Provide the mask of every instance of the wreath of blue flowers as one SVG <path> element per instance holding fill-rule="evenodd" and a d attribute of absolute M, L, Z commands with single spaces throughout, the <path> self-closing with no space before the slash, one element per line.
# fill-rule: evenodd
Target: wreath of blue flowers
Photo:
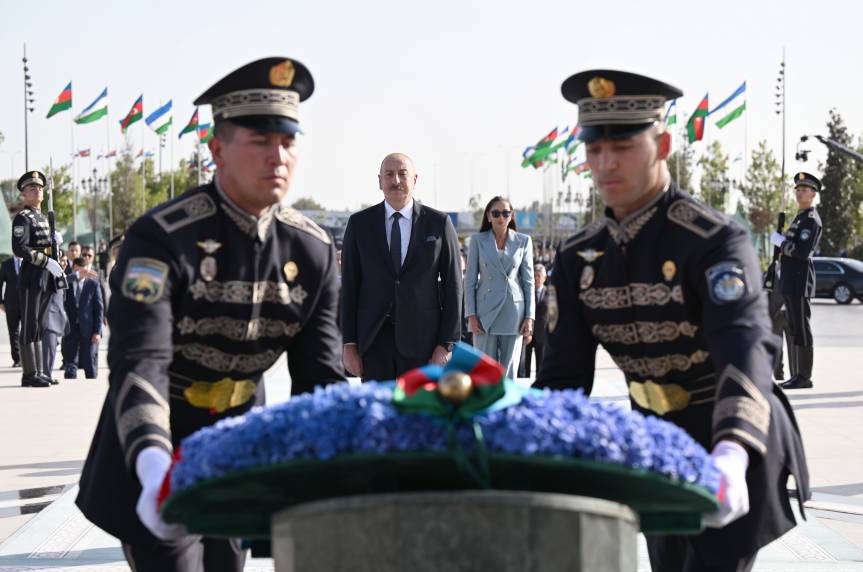
<path fill-rule="evenodd" d="M 393 383 L 370 382 L 357 386 L 341 383 L 318 388 L 312 393 L 296 396 L 283 404 L 255 409 L 244 415 L 223 420 L 188 437 L 182 443 L 182 460 L 174 466 L 170 486 L 175 493 L 203 481 L 247 469 L 301 460 L 328 460 L 341 455 L 358 454 L 384 455 L 400 452 L 447 452 L 450 445 L 447 421 L 431 415 L 401 412 L 392 405 Z M 629 411 L 616 404 L 588 399 L 581 390 L 533 390 L 527 390 L 516 405 L 479 414 L 472 420 L 480 426 L 488 452 L 552 458 L 578 458 L 649 471 L 682 483 L 698 485 L 713 493 L 719 489 L 720 475 L 707 451 L 682 429 L 658 418 Z M 466 423 L 458 427 L 456 434 L 459 443 L 467 452 L 476 447 L 474 427 Z"/>

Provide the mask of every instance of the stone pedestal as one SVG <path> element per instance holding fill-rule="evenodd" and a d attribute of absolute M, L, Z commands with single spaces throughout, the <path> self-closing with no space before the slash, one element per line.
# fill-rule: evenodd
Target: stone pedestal
<path fill-rule="evenodd" d="M 301 505 L 275 514 L 272 521 L 272 551 L 277 572 L 388 572 L 487 571 L 506 572 L 635 572 L 637 563 L 636 537 L 639 527 L 637 514 L 624 505 L 600 499 L 558 494 L 498 491 L 461 491 L 457 492 L 373 495 L 341 498 Z"/>

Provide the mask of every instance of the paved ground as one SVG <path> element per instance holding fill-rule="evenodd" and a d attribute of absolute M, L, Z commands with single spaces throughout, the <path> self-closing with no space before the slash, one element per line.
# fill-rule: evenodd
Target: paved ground
<path fill-rule="evenodd" d="M 19 371 L 0 366 L 0 572 L 28 570 L 126 570 L 116 540 L 89 525 L 73 506 L 74 489 L 105 392 L 107 370 L 103 365 L 98 380 L 67 381 L 47 390 L 19 388 Z M 815 493 L 808 507 L 809 520 L 761 552 L 755 571 L 863 571 L 863 433 L 860 429 L 863 405 L 863 305 L 840 306 L 818 300 L 813 309 L 816 346 L 815 389 L 790 393 L 802 429 Z M 597 397 L 623 403 L 627 402 L 621 374 L 605 354 L 599 358 Z M 288 395 L 286 364 L 280 363 L 267 375 L 268 397 L 279 401 Z M 0 335 L 0 363 L 8 362 L 8 344 L 4 330 Z M 269 560 L 251 561 L 246 570 L 272 570 Z M 639 570 L 648 570 L 642 543 Z"/>

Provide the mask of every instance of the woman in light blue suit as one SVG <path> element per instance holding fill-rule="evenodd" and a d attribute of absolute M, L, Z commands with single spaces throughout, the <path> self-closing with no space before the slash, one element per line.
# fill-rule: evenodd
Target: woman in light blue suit
<path fill-rule="evenodd" d="M 517 232 L 512 206 L 508 199 L 496 196 L 487 204 L 479 233 L 471 237 L 465 279 L 466 312 L 475 347 L 502 364 L 506 369 L 506 375 L 514 380 L 518 368 L 523 338 L 532 334 L 535 311 L 533 265 L 533 248 L 530 236 Z"/>

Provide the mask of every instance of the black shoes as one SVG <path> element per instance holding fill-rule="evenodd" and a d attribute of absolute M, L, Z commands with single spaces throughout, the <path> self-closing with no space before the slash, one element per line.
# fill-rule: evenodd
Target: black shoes
<path fill-rule="evenodd" d="M 813 384 L 812 380 L 798 375 L 780 384 L 780 387 L 787 390 L 790 389 L 805 389 L 812 388 Z"/>
<path fill-rule="evenodd" d="M 49 387 L 53 384 L 48 380 L 42 377 L 37 374 L 22 374 L 21 385 L 23 387 Z"/>

